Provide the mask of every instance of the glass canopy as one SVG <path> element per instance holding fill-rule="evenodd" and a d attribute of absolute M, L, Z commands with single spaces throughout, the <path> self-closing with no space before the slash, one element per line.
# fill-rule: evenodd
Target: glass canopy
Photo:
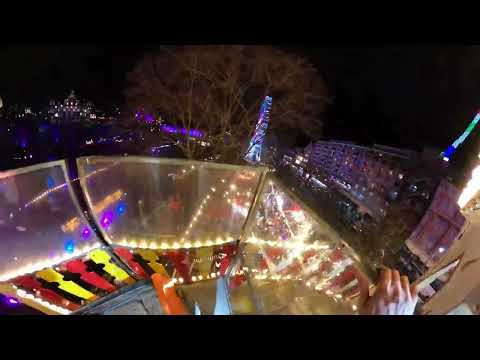
<path fill-rule="evenodd" d="M 264 168 L 235 166 L 193 161 L 136 157 L 86 157 L 77 159 L 78 179 L 68 179 L 65 163 L 61 161 L 0 173 L 0 230 L 2 237 L 0 244 L 1 292 L 12 296 L 48 314 L 65 314 L 76 312 L 122 293 L 136 282 L 148 282 L 153 274 L 160 274 L 168 279 L 190 314 L 350 314 L 357 310 L 358 287 L 354 272 L 361 269 L 359 259 L 330 226 L 320 219 Z M 73 188 L 77 181 L 81 187 L 78 196 L 85 197 L 87 208 L 81 210 Z"/>

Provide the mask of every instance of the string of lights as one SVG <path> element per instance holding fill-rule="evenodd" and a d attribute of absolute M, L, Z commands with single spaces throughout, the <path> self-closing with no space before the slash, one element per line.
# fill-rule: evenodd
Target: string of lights
<path fill-rule="evenodd" d="M 286 249 L 292 249 L 299 248 L 303 250 L 326 250 L 330 249 L 330 245 L 326 244 L 321 244 L 318 240 L 311 244 L 306 244 L 301 241 L 280 241 L 264 240 L 256 238 L 254 235 L 247 239 L 246 238 L 246 243 L 250 243 L 253 244 Z"/>
<path fill-rule="evenodd" d="M 17 297 L 30 300 L 51 310 L 63 315 L 68 315 L 72 312 L 71 311 L 62 307 L 50 303 L 22 289 L 18 289 L 16 286 L 12 285 L 16 292 Z"/>
<path fill-rule="evenodd" d="M 184 169 L 183 169 L 175 174 L 168 174 L 175 180 L 179 179 L 183 180 L 184 179 L 191 174 L 196 170 L 196 166 L 192 164 L 188 170 Z"/>
<path fill-rule="evenodd" d="M 164 250 L 168 250 L 175 249 L 173 250 L 184 249 L 193 249 L 205 247 L 222 245 L 232 243 L 235 241 L 232 237 L 225 237 L 227 238 L 218 237 L 214 240 L 210 239 L 206 239 L 202 241 L 198 240 L 193 242 L 188 241 L 182 242 L 175 242 L 171 244 L 167 242 L 160 242 L 153 240 L 142 239 L 140 240 L 136 239 L 132 239 L 124 237 L 118 244 L 121 246 L 133 249 L 150 249 L 154 250 L 159 249 Z"/>
<path fill-rule="evenodd" d="M 72 180 L 59 185 L 53 188 L 47 190 L 39 194 L 29 201 L 22 207 L 26 208 L 30 206 L 31 206 L 40 201 L 52 193 L 64 188 L 69 184 L 67 183 L 73 183 L 80 180 L 80 179 L 81 178 L 77 177 Z M 107 170 L 112 166 L 108 167 L 93 171 L 93 172 L 85 176 L 85 179 Z"/>
<path fill-rule="evenodd" d="M 209 189 L 212 195 L 208 194 L 204 197 L 196 211 L 194 216 L 191 221 L 187 227 L 183 237 L 182 236 L 181 242 L 184 242 L 184 238 L 190 235 L 191 232 L 194 225 L 195 225 L 199 218 L 203 213 L 204 208 L 208 205 L 209 201 L 211 200 L 214 193 L 216 193 L 218 184 L 217 184 Z M 231 190 L 235 190 L 237 189 L 236 185 L 232 183 L 229 186 Z M 226 184 L 226 180 L 224 179 L 219 180 L 222 184 Z M 229 198 L 228 200 L 227 200 L 230 205 L 231 201 Z"/>

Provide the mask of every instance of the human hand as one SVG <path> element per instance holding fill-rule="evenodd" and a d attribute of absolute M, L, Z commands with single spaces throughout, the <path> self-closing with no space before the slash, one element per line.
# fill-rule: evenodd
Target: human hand
<path fill-rule="evenodd" d="M 415 286 L 411 286 L 407 276 L 401 276 L 397 270 L 392 270 L 388 268 L 383 268 L 379 280 L 374 293 L 371 297 L 369 294 L 369 284 L 367 278 L 359 271 L 355 269 L 360 290 L 359 309 L 360 315 L 413 315 L 418 299 L 417 290 Z"/>

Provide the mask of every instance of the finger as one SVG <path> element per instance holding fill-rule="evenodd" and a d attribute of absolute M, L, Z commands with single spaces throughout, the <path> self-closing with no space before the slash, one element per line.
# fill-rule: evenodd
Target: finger
<path fill-rule="evenodd" d="M 353 266 L 352 265 L 350 269 L 351 269 L 357 279 L 360 292 L 359 299 L 359 305 L 361 305 L 365 304 L 369 297 L 369 281 L 368 279 L 360 270 Z"/>
<path fill-rule="evenodd" d="M 378 289 L 382 291 L 387 291 L 389 288 L 391 284 L 392 278 L 392 274 L 390 269 L 388 268 L 384 268 L 386 269 L 382 269 L 379 279 L 378 285 Z"/>
<path fill-rule="evenodd" d="M 411 287 L 410 285 L 410 291 L 412 300 L 416 302 L 417 300 L 418 302 L 418 290 L 416 285 L 412 285 Z"/>
<path fill-rule="evenodd" d="M 393 293 L 394 299 L 399 300 L 401 299 L 402 293 L 402 288 L 401 284 L 400 275 L 398 271 L 396 270 L 392 270 L 392 280 L 391 285 L 393 289 Z"/>
<path fill-rule="evenodd" d="M 402 276 L 401 279 L 401 284 L 403 292 L 404 292 L 407 297 L 407 298 L 411 298 L 410 285 L 409 280 L 407 276 Z"/>

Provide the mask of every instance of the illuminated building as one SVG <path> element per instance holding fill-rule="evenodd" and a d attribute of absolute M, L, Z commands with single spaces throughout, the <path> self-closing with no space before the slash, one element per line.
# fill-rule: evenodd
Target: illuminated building
<path fill-rule="evenodd" d="M 47 114 L 50 122 L 54 124 L 63 125 L 74 123 L 88 122 L 97 118 L 94 112 L 92 103 L 79 100 L 75 94 L 76 93 L 72 90 L 70 94 L 62 101 L 51 100 L 47 110 Z"/>
<path fill-rule="evenodd" d="M 309 172 L 317 170 L 322 174 L 341 191 L 353 197 L 354 201 L 366 206 L 376 216 L 385 216 L 389 201 L 395 199 L 398 195 L 398 191 L 405 179 L 405 164 L 417 155 L 413 151 L 378 145 L 371 147 L 358 146 L 352 143 L 331 141 L 316 141 L 305 148 L 303 156 L 296 157 L 295 162 L 302 164 Z"/>

